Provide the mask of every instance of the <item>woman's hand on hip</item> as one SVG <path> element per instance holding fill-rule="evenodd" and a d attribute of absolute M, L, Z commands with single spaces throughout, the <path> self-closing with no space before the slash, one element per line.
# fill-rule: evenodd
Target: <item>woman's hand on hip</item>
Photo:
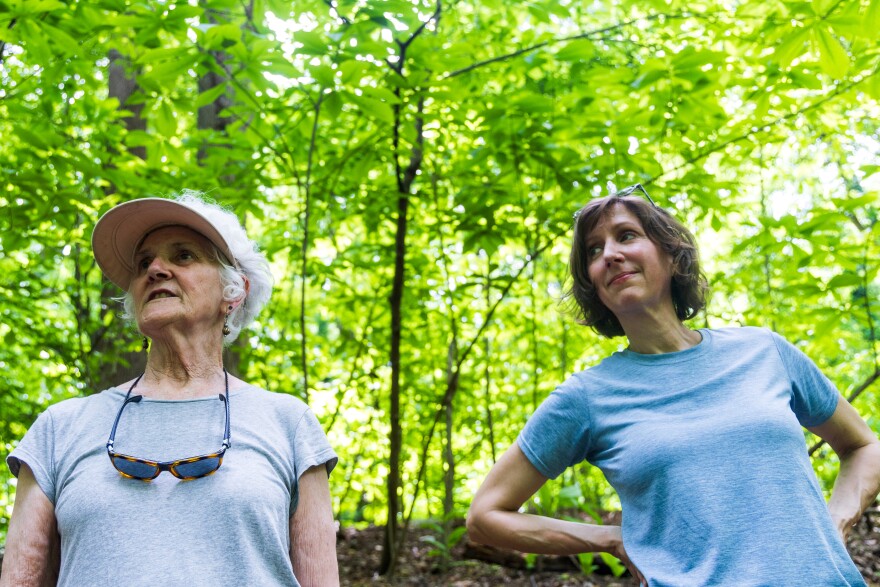
<path fill-rule="evenodd" d="M 621 528 L 618 526 L 609 526 L 608 529 L 613 529 L 612 540 L 609 549 L 606 551 L 620 560 L 634 577 L 638 580 L 640 586 L 648 586 L 647 581 L 638 569 L 632 562 L 626 552 L 623 542 Z"/>

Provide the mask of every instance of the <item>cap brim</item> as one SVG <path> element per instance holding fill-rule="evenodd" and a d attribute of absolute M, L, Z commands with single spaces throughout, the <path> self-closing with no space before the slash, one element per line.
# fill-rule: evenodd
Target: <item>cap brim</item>
<path fill-rule="evenodd" d="M 188 206 L 172 200 L 157 198 L 144 198 L 123 203 L 111 209 L 100 218 L 95 227 L 92 236 L 93 253 L 100 268 L 110 281 L 127 292 L 135 271 L 134 262 L 135 249 L 148 233 L 165 226 L 185 226 L 203 235 L 216 246 L 232 264 L 235 260 L 226 241 L 208 219 Z"/>

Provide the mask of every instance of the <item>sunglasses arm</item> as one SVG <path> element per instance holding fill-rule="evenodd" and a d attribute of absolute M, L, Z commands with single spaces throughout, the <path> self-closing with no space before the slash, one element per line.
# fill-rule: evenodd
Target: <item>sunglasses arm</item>
<path fill-rule="evenodd" d="M 123 411 L 125 407 L 128 403 L 139 403 L 143 397 L 142 395 L 136 395 L 131 397 L 127 397 L 116 416 L 111 432 L 110 436 L 107 442 L 107 446 L 108 452 L 113 452 L 113 448 L 116 430 Z"/>

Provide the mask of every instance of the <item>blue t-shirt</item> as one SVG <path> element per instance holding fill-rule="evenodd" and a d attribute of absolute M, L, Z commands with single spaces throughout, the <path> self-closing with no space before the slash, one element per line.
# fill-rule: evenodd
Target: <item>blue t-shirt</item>
<path fill-rule="evenodd" d="M 547 398 L 528 422 L 517 441 L 523 453 L 544 476 L 555 479 L 566 468 L 585 460 L 600 468 L 621 499 L 623 541 L 629 557 L 654 587 L 678 587 L 715 585 L 758 586 L 865 586 L 833 524 L 807 453 L 802 428 L 820 425 L 834 413 L 840 393 L 804 354 L 776 334 L 757 328 L 700 329 L 703 341 L 689 350 L 648 356 L 627 350 L 615 353 L 594 367 L 573 375 Z"/>

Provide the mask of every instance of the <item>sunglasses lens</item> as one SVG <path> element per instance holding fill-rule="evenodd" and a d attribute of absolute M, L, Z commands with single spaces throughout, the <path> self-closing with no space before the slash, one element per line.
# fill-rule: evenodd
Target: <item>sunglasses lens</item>
<path fill-rule="evenodd" d="M 206 476 L 218 470 L 222 462 L 222 456 L 210 457 L 191 462 L 182 462 L 172 466 L 172 471 L 178 478 L 197 478 Z"/>
<path fill-rule="evenodd" d="M 139 461 L 134 461 L 118 457 L 111 457 L 114 466 L 121 474 L 138 479 L 152 479 L 157 475 L 159 466 Z"/>

